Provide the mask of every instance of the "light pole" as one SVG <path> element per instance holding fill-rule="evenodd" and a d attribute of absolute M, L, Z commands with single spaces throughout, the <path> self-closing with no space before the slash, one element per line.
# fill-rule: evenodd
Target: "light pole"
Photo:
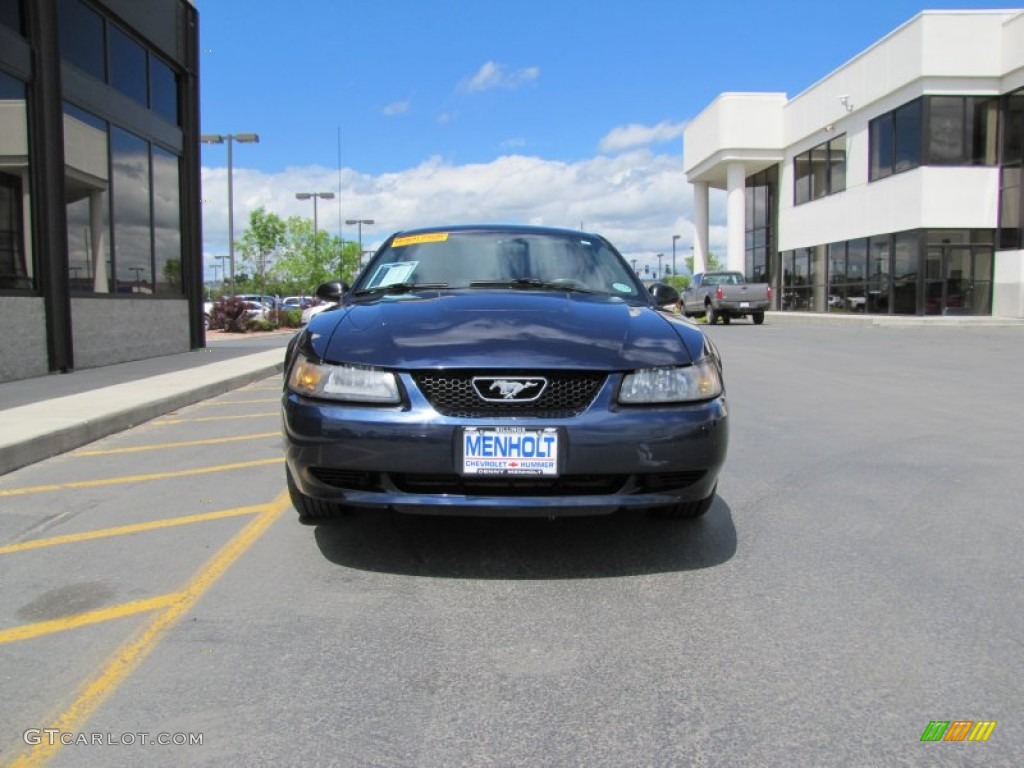
<path fill-rule="evenodd" d="M 660 253 L 657 254 L 658 262 L 658 273 L 657 277 L 659 280 L 663 278 L 662 267 L 662 260 L 665 254 Z"/>
<path fill-rule="evenodd" d="M 675 233 L 672 237 L 672 273 L 674 277 L 677 273 L 676 268 L 676 242 L 681 236 Z"/>
<path fill-rule="evenodd" d="M 314 212 L 314 262 L 318 254 L 318 240 L 317 235 L 318 231 L 317 202 L 318 198 L 327 200 L 334 199 L 335 195 L 333 192 L 300 192 L 295 194 L 296 199 L 301 200 L 313 199 Z"/>
<path fill-rule="evenodd" d="M 229 277 L 230 295 L 234 296 L 234 244 L 233 221 L 233 180 L 232 147 L 233 141 L 244 143 L 259 143 L 259 136 L 255 133 L 240 133 L 236 134 L 201 134 L 201 143 L 212 144 L 218 144 L 227 143 L 228 187 L 228 214 L 229 236 Z"/>
<path fill-rule="evenodd" d="M 140 279 L 141 273 L 145 271 L 145 269 L 141 267 L 128 267 L 129 271 L 132 271 L 136 273 L 135 286 L 135 293 L 140 293 Z"/>
<path fill-rule="evenodd" d="M 361 266 L 362 260 L 363 249 L 362 246 L 362 236 L 361 229 L 363 224 L 370 225 L 375 224 L 375 221 L 371 219 L 363 219 L 353 220 L 346 220 L 346 225 L 351 225 L 355 224 L 358 225 L 359 256 L 360 264 Z"/>

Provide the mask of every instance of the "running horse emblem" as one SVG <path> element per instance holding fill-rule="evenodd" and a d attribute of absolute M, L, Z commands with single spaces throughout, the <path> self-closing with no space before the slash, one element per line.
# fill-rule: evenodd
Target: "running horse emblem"
<path fill-rule="evenodd" d="M 538 386 L 540 382 L 535 381 L 496 380 L 490 385 L 489 390 L 497 390 L 503 399 L 514 399 L 518 397 L 520 393 L 529 388 Z"/>

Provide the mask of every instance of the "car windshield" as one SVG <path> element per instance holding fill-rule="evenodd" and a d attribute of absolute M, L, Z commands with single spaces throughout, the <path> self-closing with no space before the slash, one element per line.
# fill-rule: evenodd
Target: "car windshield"
<path fill-rule="evenodd" d="M 428 233 L 395 237 L 384 251 L 377 254 L 355 287 L 356 294 L 371 292 L 399 293 L 420 286 L 455 289 L 516 288 L 589 292 L 646 301 L 646 295 L 623 258 L 602 239 L 578 233 L 544 233 L 501 231 L 439 231 Z"/>

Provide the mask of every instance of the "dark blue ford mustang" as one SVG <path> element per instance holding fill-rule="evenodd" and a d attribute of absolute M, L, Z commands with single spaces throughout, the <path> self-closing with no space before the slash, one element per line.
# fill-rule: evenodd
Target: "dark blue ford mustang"
<path fill-rule="evenodd" d="M 398 232 L 383 244 L 350 288 L 339 283 L 321 285 L 320 295 L 340 303 L 315 317 L 290 345 L 286 362 L 283 406 L 288 488 L 301 520 L 312 523 L 353 507 L 391 509 L 408 513 L 529 516 L 608 514 L 618 510 L 649 509 L 668 517 L 698 517 L 712 505 L 729 438 L 720 356 L 698 327 L 658 308 L 675 301 L 675 291 L 665 284 L 646 289 L 614 247 L 600 235 L 551 228 L 506 226 L 459 226 Z"/>

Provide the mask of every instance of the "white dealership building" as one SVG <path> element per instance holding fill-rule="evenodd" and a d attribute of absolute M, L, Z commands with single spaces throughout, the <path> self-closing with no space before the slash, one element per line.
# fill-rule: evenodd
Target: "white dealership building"
<path fill-rule="evenodd" d="M 710 188 L 727 191 L 727 264 L 752 280 L 771 283 L 777 310 L 925 315 L 974 314 L 1024 318 L 1024 205 L 1020 189 L 1024 151 L 1024 10 L 1005 9 L 974 11 L 924 11 L 792 99 L 781 93 L 722 93 L 689 124 L 684 134 L 684 164 L 688 180 L 694 185 L 696 271 L 707 254 Z"/>

